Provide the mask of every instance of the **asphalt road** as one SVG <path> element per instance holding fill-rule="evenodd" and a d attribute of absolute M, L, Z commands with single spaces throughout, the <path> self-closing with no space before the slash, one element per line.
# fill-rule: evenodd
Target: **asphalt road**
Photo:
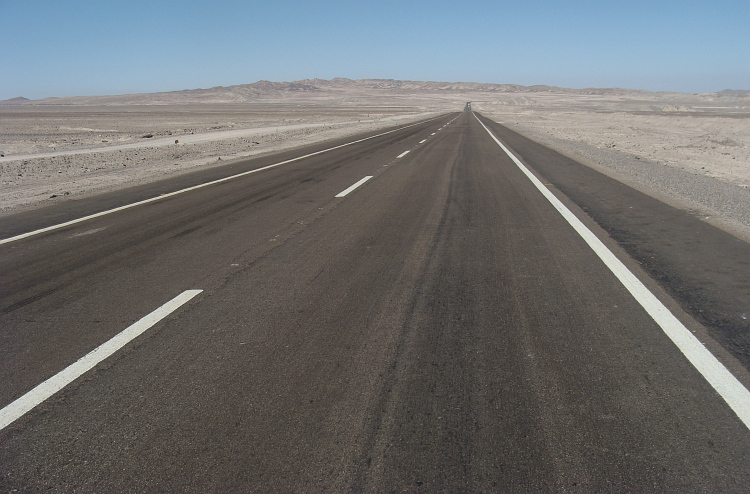
<path fill-rule="evenodd" d="M 228 180 L 0 245 L 0 407 L 5 407 L 186 290 L 202 290 L 100 364 L 0 430 L 0 490 L 81 492 L 468 491 L 503 492 L 746 492 L 750 483 L 750 430 L 580 236 L 491 138 L 478 119 L 516 152 L 533 171 L 746 387 L 749 382 L 747 337 L 741 318 L 748 280 L 748 245 L 469 112 L 464 111 Z M 72 201 L 0 219 L 0 239 L 343 145 L 344 140 L 244 162 L 87 200 Z"/>

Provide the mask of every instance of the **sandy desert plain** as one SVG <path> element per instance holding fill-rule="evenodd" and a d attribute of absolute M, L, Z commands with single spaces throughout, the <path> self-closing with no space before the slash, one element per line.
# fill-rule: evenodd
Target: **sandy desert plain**
<path fill-rule="evenodd" d="M 19 98 L 0 102 L 0 214 L 4 215 L 155 180 L 209 166 L 217 166 L 245 157 L 262 155 L 364 132 L 412 122 L 445 112 L 462 110 L 465 102 L 471 101 L 473 109 L 520 133 L 672 205 L 681 208 L 745 240 L 750 242 L 750 91 L 693 94 L 614 89 L 566 89 L 553 87 L 379 80 L 317 79 L 287 83 L 260 82 L 248 85 L 136 95 L 53 98 L 32 101 Z"/>

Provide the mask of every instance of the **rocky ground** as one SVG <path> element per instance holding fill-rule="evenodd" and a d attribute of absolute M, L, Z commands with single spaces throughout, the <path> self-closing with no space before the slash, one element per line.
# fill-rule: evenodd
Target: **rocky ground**
<path fill-rule="evenodd" d="M 750 110 L 736 113 L 675 111 L 675 112 L 630 110 L 624 105 L 615 110 L 593 111 L 584 107 L 562 111 L 526 108 L 510 110 L 488 107 L 484 113 L 510 128 L 672 205 L 686 210 L 750 242 Z"/>
<path fill-rule="evenodd" d="M 45 204 L 68 197 L 80 197 L 161 178 L 165 175 L 182 173 L 201 167 L 220 165 L 230 160 L 270 153 L 425 118 L 434 113 L 415 110 L 362 109 L 358 111 L 328 109 L 276 109 L 272 111 L 244 108 L 202 105 L 183 107 L 146 107 L 135 109 L 130 107 L 40 108 L 1 110 L 0 169 L 0 209 L 4 213 Z"/>

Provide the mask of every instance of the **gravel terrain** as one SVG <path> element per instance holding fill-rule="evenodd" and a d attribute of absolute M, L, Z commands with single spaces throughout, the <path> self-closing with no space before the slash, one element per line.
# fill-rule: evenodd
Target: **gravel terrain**
<path fill-rule="evenodd" d="M 750 242 L 750 108 L 722 113 L 713 108 L 708 112 L 665 112 L 659 108 L 651 113 L 621 103 L 614 108 L 603 109 L 581 104 L 562 110 L 558 108 L 542 109 L 532 107 L 527 102 L 523 106 L 499 111 L 496 105 L 474 105 L 475 109 L 504 125 L 530 138 L 615 178 L 641 191 L 693 214 L 745 240 Z"/>
<path fill-rule="evenodd" d="M 209 105 L 186 108 L 150 107 L 134 111 L 130 108 L 87 108 L 85 112 L 73 111 L 68 108 L 46 108 L 42 111 L 2 111 L 2 133 L 0 165 L 0 209 L 4 213 L 41 205 L 69 197 L 79 197 L 154 180 L 170 174 L 184 173 L 198 167 L 217 166 L 236 159 L 270 153 L 371 130 L 379 129 L 428 117 L 435 113 L 418 111 L 339 111 L 322 109 L 295 111 L 260 112 L 256 110 L 243 112 L 233 108 L 223 109 Z"/>
<path fill-rule="evenodd" d="M 531 126 L 506 122 L 497 116 L 495 120 L 518 132 L 621 181 L 641 191 L 679 208 L 684 209 L 750 242 L 750 188 L 744 183 L 750 180 L 736 180 L 729 181 L 725 178 L 717 178 L 688 169 L 672 166 L 664 162 L 642 157 L 636 154 L 611 148 L 601 148 L 583 141 L 565 139 L 551 135 Z"/>

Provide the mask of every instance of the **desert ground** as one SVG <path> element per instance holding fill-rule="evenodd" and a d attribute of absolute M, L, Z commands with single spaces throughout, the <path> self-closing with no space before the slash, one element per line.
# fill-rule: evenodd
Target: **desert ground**
<path fill-rule="evenodd" d="M 0 103 L 0 215 L 141 183 L 203 167 L 218 166 L 232 160 L 269 153 L 420 120 L 447 111 L 460 111 L 469 100 L 473 109 L 525 135 L 666 202 L 690 212 L 749 242 L 750 236 L 750 96 L 745 90 L 703 94 L 664 93 L 619 89 L 571 89 L 463 83 L 449 84 L 402 81 L 333 79 L 277 83 L 262 82 L 249 85 L 142 95 L 8 100 Z"/>
<path fill-rule="evenodd" d="M 256 105 L 231 106 L 206 104 L 202 105 L 115 107 L 44 107 L 16 108 L 13 112 L 0 110 L 0 142 L 1 214 L 49 203 L 54 200 L 80 197 L 162 178 L 166 175 L 184 173 L 199 167 L 216 166 L 245 157 L 271 153 L 356 133 L 414 121 L 432 114 L 395 109 L 353 110 L 320 107 L 301 109 L 275 105 L 271 108 L 260 108 Z"/>

